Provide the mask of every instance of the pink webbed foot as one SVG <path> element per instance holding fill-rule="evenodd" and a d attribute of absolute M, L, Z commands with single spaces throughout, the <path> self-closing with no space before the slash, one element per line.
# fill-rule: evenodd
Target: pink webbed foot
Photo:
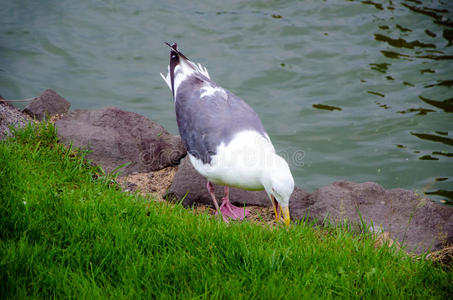
<path fill-rule="evenodd" d="M 228 218 L 230 218 L 234 220 L 242 220 L 247 216 L 249 215 L 250 211 L 247 209 L 234 206 L 228 199 L 223 198 L 222 204 L 221 204 L 220 208 L 223 218 L 225 222 L 228 222 Z"/>
<path fill-rule="evenodd" d="M 207 181 L 207 188 L 212 200 L 214 205 L 216 209 L 216 216 L 221 212 L 223 219 L 226 223 L 229 223 L 229 218 L 236 220 L 242 220 L 249 215 L 250 211 L 246 209 L 234 206 L 229 200 L 229 187 L 224 185 L 224 196 L 222 199 L 222 203 L 219 208 L 214 192 L 214 185 L 209 181 Z"/>

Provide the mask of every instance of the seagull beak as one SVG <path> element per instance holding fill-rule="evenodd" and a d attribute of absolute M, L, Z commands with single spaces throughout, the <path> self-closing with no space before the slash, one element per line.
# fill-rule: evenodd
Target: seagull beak
<path fill-rule="evenodd" d="M 289 226 L 290 222 L 290 218 L 289 207 L 280 207 L 277 201 L 273 195 L 271 195 L 271 199 L 274 210 L 275 215 L 275 219 L 277 223 L 279 222 L 281 217 L 282 217 L 284 222 L 286 226 Z"/>
<path fill-rule="evenodd" d="M 281 207 L 283 217 L 285 225 L 288 226 L 290 225 L 290 217 L 289 208 L 288 206 L 286 207 Z"/>

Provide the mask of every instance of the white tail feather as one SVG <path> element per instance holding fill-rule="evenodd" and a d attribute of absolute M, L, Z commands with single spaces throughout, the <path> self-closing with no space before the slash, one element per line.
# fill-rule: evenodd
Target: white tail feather
<path fill-rule="evenodd" d="M 170 89 L 171 91 L 171 82 L 170 75 L 171 74 L 167 73 L 167 76 L 164 76 L 161 72 L 160 75 L 166 83 Z"/>
<path fill-rule="evenodd" d="M 193 68 L 194 71 L 199 73 L 210 79 L 210 76 L 207 69 L 199 63 L 197 64 L 194 63 L 189 60 L 187 60 Z M 168 66 L 168 72 L 166 76 L 164 76 L 161 72 L 160 75 L 166 83 L 170 89 L 171 91 L 172 89 L 170 74 L 170 70 L 169 72 L 170 66 Z M 178 85 L 179 87 L 179 84 L 176 84 L 175 88 L 176 90 Z"/>
<path fill-rule="evenodd" d="M 210 76 L 206 68 L 204 67 L 203 67 L 199 62 L 197 66 L 196 64 L 196 68 L 198 71 L 199 72 L 205 76 L 210 79 Z"/>

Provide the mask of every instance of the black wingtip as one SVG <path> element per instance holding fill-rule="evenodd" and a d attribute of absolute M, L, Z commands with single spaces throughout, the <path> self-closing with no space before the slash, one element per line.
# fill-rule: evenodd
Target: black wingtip
<path fill-rule="evenodd" d="M 177 43 L 169 44 L 171 43 L 165 42 L 166 46 L 167 45 L 172 49 L 178 51 L 177 48 Z"/>
<path fill-rule="evenodd" d="M 187 60 L 189 59 L 177 49 L 177 43 L 169 44 L 171 43 L 165 42 L 166 45 L 170 47 L 172 51 L 171 53 L 174 52 L 181 57 Z"/>

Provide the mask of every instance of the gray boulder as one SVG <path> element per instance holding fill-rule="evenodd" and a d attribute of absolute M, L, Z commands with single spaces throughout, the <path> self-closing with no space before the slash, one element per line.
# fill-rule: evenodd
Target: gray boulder
<path fill-rule="evenodd" d="M 10 126 L 16 128 L 20 128 L 25 126 L 28 124 L 29 120 L 27 117 L 13 106 L 3 100 L 3 99 L 0 95 L 0 140 L 4 139 L 7 135 L 8 137 L 11 133 L 9 127 Z"/>
<path fill-rule="evenodd" d="M 38 97 L 33 99 L 33 101 L 24 108 L 23 112 L 39 120 L 44 120 L 49 118 L 57 114 L 61 114 L 65 113 L 69 110 L 70 104 L 68 101 L 51 89 L 47 89 Z"/>
<path fill-rule="evenodd" d="M 118 108 L 108 107 L 96 110 L 75 110 L 68 113 L 55 123 L 60 139 L 67 145 L 71 144 L 75 147 L 91 150 L 86 157 L 102 167 L 106 171 L 110 172 L 119 166 L 128 163 L 130 164 L 118 171 L 122 175 L 128 175 L 134 172 L 144 173 L 179 164 L 180 159 L 185 156 L 186 152 L 178 136 L 172 136 L 160 125 L 136 113 L 124 111 Z"/>
<path fill-rule="evenodd" d="M 184 198 L 182 203 L 185 207 L 189 207 L 197 203 L 213 206 L 212 201 L 206 187 L 207 180 L 194 169 L 188 157 L 186 157 L 180 164 L 166 196 L 169 200 L 177 201 Z M 233 204 L 240 205 L 252 205 L 264 207 L 268 207 L 272 206 L 271 202 L 265 191 L 250 191 L 234 188 L 230 188 L 230 200 Z M 299 211 L 305 209 L 308 205 L 308 194 L 297 187 L 290 200 L 290 213 L 293 209 Z M 220 200 L 223 196 L 223 186 L 216 186 L 215 194 L 220 205 Z"/>
<path fill-rule="evenodd" d="M 437 204 L 422 196 L 410 191 L 402 189 L 385 190 L 382 186 L 374 182 L 356 183 L 344 181 L 338 181 L 317 190 L 310 195 L 310 202 L 309 211 L 310 217 L 320 220 L 327 218 L 335 224 L 340 224 L 345 220 L 360 224 L 360 216 L 368 226 L 373 225 L 374 231 L 384 231 L 389 233 L 391 238 L 407 245 L 407 250 L 419 253 L 429 249 L 438 249 L 453 242 L 453 207 Z M 293 211 L 295 218 L 300 218 L 307 212 L 303 209 Z"/>

